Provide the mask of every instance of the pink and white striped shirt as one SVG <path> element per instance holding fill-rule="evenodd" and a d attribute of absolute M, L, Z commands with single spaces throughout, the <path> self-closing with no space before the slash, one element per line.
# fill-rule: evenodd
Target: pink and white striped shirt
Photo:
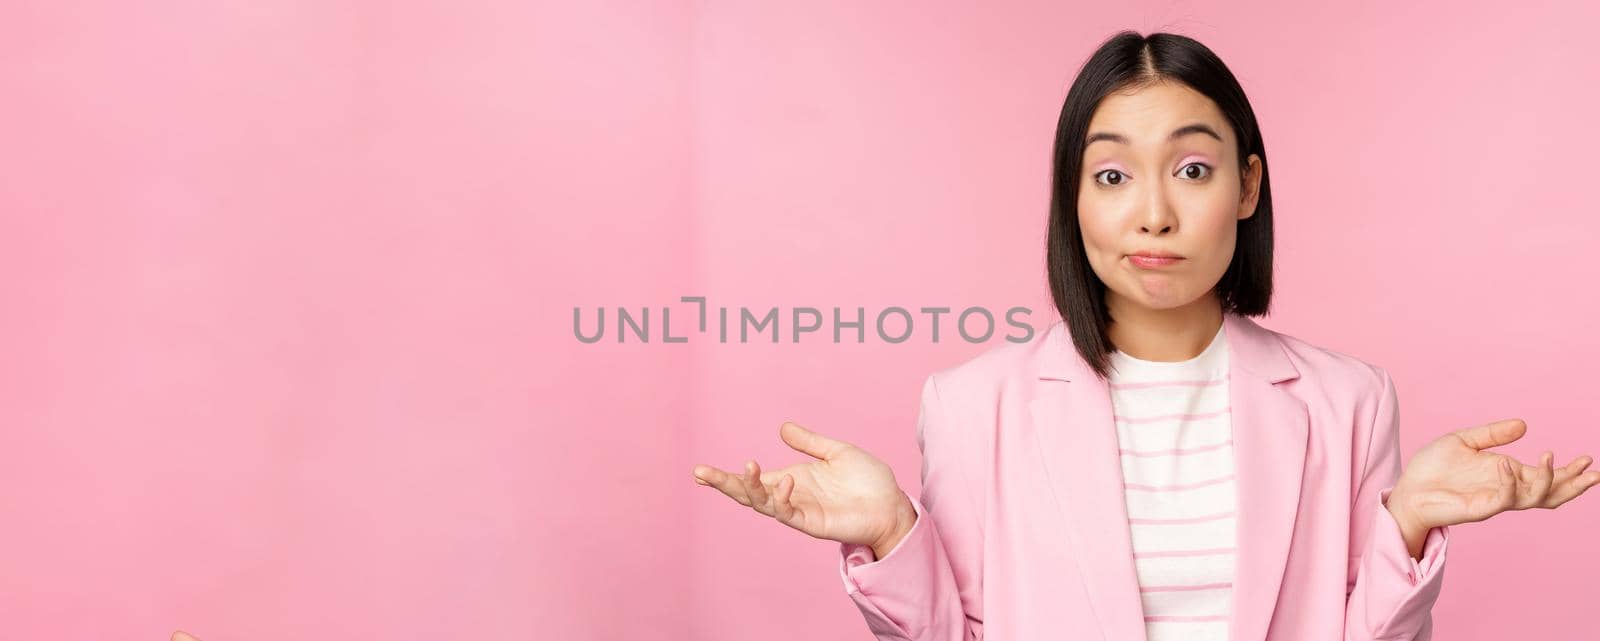
<path fill-rule="evenodd" d="M 1225 329 L 1220 329 L 1200 355 L 1186 361 L 1166 362 L 1139 360 L 1119 351 L 1112 352 L 1109 381 L 1119 443 L 1131 539 L 1148 640 L 1227 641 L 1235 561 L 1236 493 Z"/>

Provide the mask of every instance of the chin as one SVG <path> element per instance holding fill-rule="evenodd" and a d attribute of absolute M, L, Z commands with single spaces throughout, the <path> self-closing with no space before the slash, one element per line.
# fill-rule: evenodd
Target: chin
<path fill-rule="evenodd" d="M 1193 300 L 1189 300 L 1173 302 L 1162 298 L 1162 300 L 1151 300 L 1141 301 L 1141 305 L 1152 310 L 1165 310 L 1181 308 L 1193 302 Z"/>
<path fill-rule="evenodd" d="M 1132 301 L 1142 308 L 1153 310 L 1167 310 L 1185 307 L 1198 301 L 1200 297 L 1187 292 L 1177 293 L 1170 295 L 1154 294 L 1148 291 L 1139 291 L 1137 295 L 1131 296 L 1123 295 L 1127 299 Z"/>

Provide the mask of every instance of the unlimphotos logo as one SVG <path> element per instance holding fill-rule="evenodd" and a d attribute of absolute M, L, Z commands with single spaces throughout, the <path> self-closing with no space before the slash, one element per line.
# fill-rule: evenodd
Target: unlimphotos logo
<path fill-rule="evenodd" d="M 770 343 L 779 343 L 782 338 L 799 344 L 804 336 L 828 329 L 833 343 L 845 342 L 850 335 L 859 344 L 868 340 L 868 316 L 866 307 L 843 308 L 834 306 L 826 317 L 819 308 L 806 306 L 786 308 L 770 307 L 758 312 L 742 306 L 732 309 L 737 318 L 730 324 L 730 307 L 715 307 L 716 336 L 719 343 L 728 343 L 730 330 L 737 332 L 737 343 L 749 343 L 753 333 L 758 341 L 770 330 Z M 996 315 L 983 306 L 971 306 L 953 314 L 951 307 L 920 307 L 916 315 L 905 307 L 889 306 L 878 311 L 871 326 L 875 340 L 893 344 L 902 343 L 919 336 L 934 343 L 941 341 L 941 319 L 949 314 L 957 336 L 970 343 L 984 343 L 994 338 L 997 330 Z M 691 337 L 709 335 L 710 309 L 704 296 L 682 296 L 679 302 L 697 305 L 697 330 L 674 335 L 671 320 L 672 307 L 659 307 L 659 343 L 687 343 Z M 615 310 L 614 336 L 617 343 L 631 342 L 650 343 L 652 339 L 650 307 L 633 310 L 619 305 Z M 593 344 L 605 340 L 609 328 L 605 307 L 594 307 L 592 320 L 586 322 L 583 308 L 573 307 L 573 334 L 580 342 Z M 1005 324 L 1021 333 L 1008 333 L 1001 337 L 1008 342 L 1024 343 L 1034 339 L 1034 328 L 1025 320 L 1032 311 L 1025 307 L 1010 307 L 1004 314 Z M 828 335 L 824 334 L 808 340 L 821 341 Z M 786 332 L 781 322 L 788 319 Z"/>

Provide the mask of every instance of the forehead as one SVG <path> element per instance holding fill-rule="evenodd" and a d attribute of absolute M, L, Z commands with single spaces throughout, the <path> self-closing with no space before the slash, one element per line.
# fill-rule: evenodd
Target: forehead
<path fill-rule="evenodd" d="M 1128 138 L 1134 146 L 1159 146 L 1164 144 L 1168 134 L 1178 127 L 1194 123 L 1208 124 L 1223 137 L 1227 147 L 1233 144 L 1233 133 L 1224 115 L 1211 99 L 1182 83 L 1161 82 L 1149 86 L 1115 92 L 1103 98 L 1090 120 L 1089 133 L 1105 132 L 1116 133 Z M 1116 143 L 1096 142 L 1093 146 L 1112 145 Z M 1205 136 L 1195 136 L 1196 139 L 1215 140 Z"/>

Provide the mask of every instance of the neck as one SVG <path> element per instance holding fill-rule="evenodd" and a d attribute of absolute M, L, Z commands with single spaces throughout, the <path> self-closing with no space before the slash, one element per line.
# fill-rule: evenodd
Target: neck
<path fill-rule="evenodd" d="M 1199 355 L 1217 334 L 1223 322 L 1223 314 L 1219 300 L 1213 291 L 1181 307 L 1166 309 L 1152 309 L 1113 295 L 1107 297 L 1107 306 L 1112 320 L 1108 328 L 1109 339 L 1117 349 L 1128 355 L 1141 360 L 1168 362 L 1188 360 Z"/>

